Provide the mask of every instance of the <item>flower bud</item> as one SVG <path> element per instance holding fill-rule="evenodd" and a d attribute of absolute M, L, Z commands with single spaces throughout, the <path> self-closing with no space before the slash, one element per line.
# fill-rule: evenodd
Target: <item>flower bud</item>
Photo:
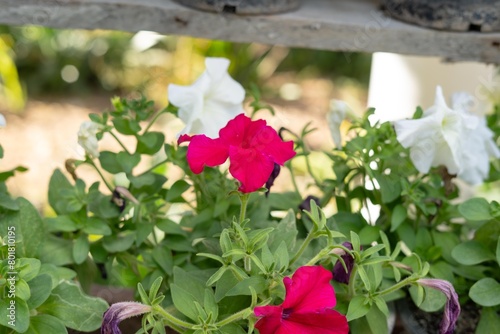
<path fill-rule="evenodd" d="M 111 305 L 109 309 L 105 312 L 101 329 L 101 334 L 122 334 L 118 326 L 120 322 L 128 318 L 150 312 L 151 310 L 151 306 L 142 304 L 137 302 L 119 302 Z"/>

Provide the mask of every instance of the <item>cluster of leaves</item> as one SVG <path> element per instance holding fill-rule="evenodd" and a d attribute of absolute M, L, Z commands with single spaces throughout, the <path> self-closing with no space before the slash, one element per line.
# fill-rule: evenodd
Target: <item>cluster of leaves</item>
<path fill-rule="evenodd" d="M 0 239 L 0 326 L 7 330 L 6 333 L 67 333 L 67 328 L 83 331 L 92 331 L 100 327 L 103 312 L 108 308 L 107 303 L 101 299 L 87 296 L 82 291 L 73 281 L 76 275 L 75 271 L 58 264 L 58 246 L 46 241 L 51 236 L 45 223 L 36 209 L 30 202 L 23 198 L 12 199 L 5 188 L 5 180 L 12 175 L 14 171 L 0 173 L 0 235 L 4 237 Z"/>

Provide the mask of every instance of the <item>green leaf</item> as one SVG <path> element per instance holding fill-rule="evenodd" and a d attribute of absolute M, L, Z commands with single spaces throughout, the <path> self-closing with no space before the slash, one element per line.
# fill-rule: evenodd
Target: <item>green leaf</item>
<path fill-rule="evenodd" d="M 101 152 L 100 153 L 99 158 L 98 158 L 102 168 L 108 172 L 113 174 L 117 174 L 121 172 L 123 172 L 121 164 L 118 162 L 117 155 L 116 153 L 108 151 L 103 151 Z"/>
<path fill-rule="evenodd" d="M 278 224 L 275 230 L 270 234 L 268 242 L 269 248 L 271 252 L 275 252 L 284 240 L 287 246 L 288 252 L 292 252 L 295 246 L 295 242 L 298 232 L 296 224 L 295 215 L 294 210 L 289 210 L 286 215 Z"/>
<path fill-rule="evenodd" d="M 40 260 L 33 258 L 21 258 L 17 260 L 16 265 L 16 269 L 18 273 L 18 276 L 27 282 L 35 278 L 39 273 L 41 267 L 41 263 Z"/>
<path fill-rule="evenodd" d="M 382 198 L 382 203 L 389 203 L 393 201 L 400 196 L 401 192 L 401 185 L 399 179 L 392 175 L 388 176 L 384 174 L 377 174 L 376 178 L 380 186 L 380 190 Z"/>
<path fill-rule="evenodd" d="M 66 327 L 81 331 L 89 332 L 95 330 L 101 326 L 103 313 L 108 309 L 108 304 L 102 299 L 93 297 L 85 296 L 78 286 L 73 283 L 67 282 L 61 282 L 52 292 L 50 296 L 44 304 L 38 308 L 39 312 L 51 315 L 61 320 Z"/>
<path fill-rule="evenodd" d="M 470 288 L 469 295 L 472 300 L 478 304 L 482 306 L 490 307 L 500 305 L 500 284 L 495 279 L 491 278 L 483 278 L 477 282 Z"/>
<path fill-rule="evenodd" d="M 178 180 L 171 186 L 167 193 L 166 200 L 168 202 L 183 202 L 182 195 L 185 191 L 189 189 L 190 185 L 189 183 L 188 183 L 184 180 Z"/>
<path fill-rule="evenodd" d="M 396 231 L 396 230 L 407 217 L 407 212 L 406 208 L 399 204 L 394 207 L 392 214 L 391 221 L 391 226 L 390 231 L 392 232 Z"/>
<path fill-rule="evenodd" d="M 41 252 L 40 259 L 43 263 L 51 263 L 58 266 L 68 265 L 73 263 L 72 251 L 73 247 L 72 241 L 59 238 L 52 235 L 50 235 L 45 238 L 43 243 Z"/>
<path fill-rule="evenodd" d="M 195 298 L 191 293 L 175 284 L 171 284 L 170 287 L 173 302 L 177 310 L 189 318 L 194 321 L 198 321 L 198 312 L 196 307 L 193 302 L 197 300 Z"/>
<path fill-rule="evenodd" d="M 490 206 L 487 200 L 483 198 L 472 198 L 462 203 L 458 207 L 459 211 L 465 219 L 472 221 L 476 221 L 489 220 L 493 218 L 490 213 Z"/>
<path fill-rule="evenodd" d="M 476 329 L 475 334 L 488 334 L 495 333 L 500 327 L 500 318 L 495 308 L 484 307 L 481 311 L 481 315 L 480 320 Z"/>
<path fill-rule="evenodd" d="M 121 151 L 123 152 L 119 152 L 116 156 L 116 160 L 119 165 L 120 165 L 121 169 L 124 173 L 132 173 L 133 168 L 139 164 L 141 160 L 141 158 L 139 154 L 131 154 Z"/>
<path fill-rule="evenodd" d="M 256 293 L 260 293 L 266 290 L 267 286 L 267 282 L 265 278 L 261 276 L 253 276 L 243 280 L 239 282 L 232 288 L 226 293 L 226 296 L 250 295 L 251 295 L 250 287 L 255 289 Z"/>
<path fill-rule="evenodd" d="M 424 287 L 424 299 L 422 303 L 418 307 L 426 312 L 434 312 L 439 310 L 445 305 L 446 301 L 446 297 L 443 293 L 438 290 L 428 287 Z M 411 286 L 409 290 L 410 290 L 410 294 L 416 305 L 417 304 L 418 298 L 418 290 L 416 286 Z"/>
<path fill-rule="evenodd" d="M 0 298 L 0 325 L 13 329 L 19 333 L 24 333 L 28 328 L 30 322 L 30 318 L 29 309 L 26 302 L 18 298 L 13 299 L 9 298 Z"/>
<path fill-rule="evenodd" d="M 126 135 L 135 135 L 140 132 L 141 128 L 139 124 L 139 123 L 134 120 L 121 117 L 117 117 L 112 120 L 112 121 L 115 128 L 119 133 Z"/>
<path fill-rule="evenodd" d="M 185 231 L 183 230 L 179 224 L 171 220 L 167 219 L 163 219 L 158 221 L 157 220 L 156 226 L 161 230 L 167 234 L 171 234 L 185 236 L 187 235 Z"/>
<path fill-rule="evenodd" d="M 123 252 L 129 249 L 133 244 L 135 240 L 135 233 L 131 232 L 126 233 L 124 232 L 117 235 L 108 236 L 103 238 L 103 246 L 108 252 L 113 253 Z"/>
<path fill-rule="evenodd" d="M 23 300 L 27 301 L 31 296 L 31 294 L 29 286 L 24 279 L 20 279 L 18 280 L 17 280 L 15 285 L 16 293 L 16 297 Z"/>
<path fill-rule="evenodd" d="M 374 304 L 366 315 L 366 318 L 368 322 L 370 328 L 373 333 L 389 333 L 387 317 L 384 313 L 379 310 Z"/>
<path fill-rule="evenodd" d="M 137 142 L 136 153 L 152 155 L 159 151 L 162 148 L 165 141 L 165 137 L 162 133 L 158 132 L 149 132 L 137 137 Z"/>
<path fill-rule="evenodd" d="M 358 269 L 358 273 L 367 291 L 371 291 L 371 284 L 367 274 L 363 266 L 359 266 Z"/>
<path fill-rule="evenodd" d="M 68 211 L 66 207 L 66 201 L 61 201 L 61 194 L 67 191 L 73 191 L 73 186 L 68 180 L 64 174 L 57 168 L 53 173 L 50 179 L 49 186 L 48 195 L 48 199 L 49 203 L 56 213 L 60 215 L 70 213 L 74 211 Z"/>
<path fill-rule="evenodd" d="M 69 216 L 65 215 L 55 217 L 51 218 L 45 218 L 45 223 L 48 231 L 51 232 L 71 232 L 75 231 L 79 228 L 78 227 L 75 223 Z"/>
<path fill-rule="evenodd" d="M 15 200 L 19 207 L 19 211 L 9 211 L 0 221 L 0 235 L 7 236 L 9 229 L 15 228 L 16 254 L 18 258 L 25 257 L 38 257 L 40 247 L 43 237 L 45 231 L 42 220 L 36 208 L 27 200 L 21 197 Z"/>
<path fill-rule="evenodd" d="M 496 256 L 497 262 L 500 266 L 500 236 L 497 243 L 496 252 Z"/>
<path fill-rule="evenodd" d="M 15 200 L 5 193 L 0 193 L 0 207 L 2 207 L 8 210 L 13 210 L 15 211 L 19 209 L 19 207 Z"/>
<path fill-rule="evenodd" d="M 52 280 L 50 276 L 46 274 L 41 274 L 32 280 L 28 282 L 31 294 L 31 298 L 26 302 L 30 310 L 38 307 L 46 301 L 50 294 L 52 290 Z"/>
<path fill-rule="evenodd" d="M 156 263 L 166 274 L 171 275 L 173 274 L 173 268 L 174 266 L 172 254 L 170 250 L 166 248 L 162 247 L 157 247 L 152 251 L 153 258 Z"/>
<path fill-rule="evenodd" d="M 203 306 L 207 313 L 212 313 L 212 319 L 216 320 L 218 317 L 218 306 L 216 301 L 215 298 L 213 290 L 209 288 L 205 289 L 205 295 L 204 302 Z"/>
<path fill-rule="evenodd" d="M 95 235 L 99 235 L 108 236 L 112 234 L 112 230 L 111 229 L 108 225 L 107 221 L 96 217 L 88 217 L 84 228 L 82 229 L 84 233 Z"/>
<path fill-rule="evenodd" d="M 381 227 L 368 225 L 361 229 L 359 233 L 359 238 L 362 245 L 368 245 L 372 243 L 373 242 L 378 240 L 380 236 L 380 228 Z"/>
<path fill-rule="evenodd" d="M 179 287 L 188 291 L 195 297 L 194 301 L 197 301 L 201 305 L 203 304 L 205 291 L 205 282 L 202 277 L 194 272 L 188 272 L 184 270 L 179 267 L 174 267 L 174 271 L 173 273 L 174 279 L 174 283 L 178 285 Z"/>
<path fill-rule="evenodd" d="M 350 301 L 346 317 L 349 322 L 355 319 L 357 319 L 366 315 L 370 310 L 370 306 L 366 298 L 363 296 L 357 295 L 359 296 L 356 296 Z"/>
<path fill-rule="evenodd" d="M 75 240 L 74 241 L 73 251 L 72 253 L 74 261 L 77 264 L 81 264 L 87 259 L 90 248 L 88 238 L 86 234 L 82 234 Z"/>
<path fill-rule="evenodd" d="M 455 260 L 461 264 L 466 265 L 474 265 L 486 261 L 491 260 L 495 260 L 496 258 L 494 254 L 482 244 L 476 241 L 472 240 L 457 245 L 452 251 L 452 255 Z"/>
<path fill-rule="evenodd" d="M 62 334 L 68 334 L 67 330 L 63 323 L 57 318 L 47 314 L 40 314 L 30 318 L 30 322 L 29 327 L 25 334 L 43 334 L 47 333 Z"/>

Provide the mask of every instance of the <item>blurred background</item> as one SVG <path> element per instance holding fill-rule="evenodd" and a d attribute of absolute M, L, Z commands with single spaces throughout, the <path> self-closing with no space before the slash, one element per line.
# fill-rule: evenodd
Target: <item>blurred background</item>
<path fill-rule="evenodd" d="M 254 85 L 260 90 L 262 99 L 276 110 L 276 116 L 268 120 L 276 128 L 284 126 L 298 133 L 308 121 L 319 130 L 308 136 L 311 149 L 326 149 L 333 146 L 324 115 L 329 111 L 329 101 L 333 98 L 345 100 L 355 112 L 362 113 L 366 107 L 371 61 L 370 54 L 318 51 L 257 44 L 245 44 L 161 35 L 144 31 L 135 34 L 111 31 L 60 30 L 31 26 L 18 27 L 0 26 L 0 112 L 7 119 L 7 127 L 0 130 L 0 141 L 4 149 L 4 159 L 0 160 L 0 170 L 10 169 L 22 164 L 30 170 L 12 178 L 8 186 L 13 195 L 26 197 L 41 208 L 45 202 L 49 178 L 55 168 L 63 168 L 66 159 L 83 157 L 77 142 L 77 134 L 80 124 L 87 119 L 88 113 L 97 113 L 110 107 L 110 98 L 114 96 L 135 96 L 142 94 L 155 101 L 159 109 L 167 104 L 167 87 L 169 83 L 189 85 L 204 71 L 204 59 L 208 56 L 226 57 L 231 60 L 230 74 L 248 90 Z M 170 120 L 162 119 L 164 130 L 177 133 L 168 127 Z"/>

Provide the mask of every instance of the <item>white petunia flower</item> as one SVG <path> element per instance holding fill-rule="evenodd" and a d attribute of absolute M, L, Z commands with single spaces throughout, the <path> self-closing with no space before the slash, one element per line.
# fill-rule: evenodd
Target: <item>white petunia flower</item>
<path fill-rule="evenodd" d="M 92 158 L 99 158 L 98 141 L 96 135 L 103 127 L 99 124 L 95 123 L 91 121 L 86 121 L 82 123 L 78 132 L 78 141 L 79 145 L 83 147 L 86 153 Z"/>
<path fill-rule="evenodd" d="M 487 128 L 485 119 L 469 113 L 475 101 L 470 95 L 462 93 L 453 97 L 453 109 L 448 107 L 444 98 L 441 87 L 437 86 L 435 103 L 432 107 L 425 111 L 420 119 L 395 121 L 394 125 L 398 140 L 404 148 L 410 148 L 410 157 L 416 168 L 423 173 L 427 173 L 431 167 L 444 165 L 450 174 L 457 174 L 459 178 L 471 184 L 479 184 L 486 178 L 489 172 L 489 157 L 500 157 L 500 152 L 492 139 L 493 133 Z"/>
<path fill-rule="evenodd" d="M 351 109 L 346 102 L 340 100 L 332 99 L 330 102 L 330 110 L 327 115 L 327 119 L 332 138 L 336 148 L 341 150 L 342 144 L 340 128 L 341 124 L 346 117 L 346 116 Z"/>
<path fill-rule="evenodd" d="M 220 129 L 226 125 L 228 121 L 244 111 L 242 103 L 245 96 L 245 92 L 242 86 L 228 75 L 227 70 L 229 66 L 229 60 L 222 58 L 206 58 L 205 62 L 206 66 L 206 71 L 199 77 L 195 83 L 190 86 L 182 86 L 170 84 L 168 88 L 168 96 L 171 103 L 180 109 L 178 113 L 180 119 L 186 124 L 180 134 L 204 134 L 212 138 L 217 137 Z"/>
<path fill-rule="evenodd" d="M 0 128 L 2 128 L 6 126 L 6 121 L 5 117 L 1 114 L 0 115 Z"/>

